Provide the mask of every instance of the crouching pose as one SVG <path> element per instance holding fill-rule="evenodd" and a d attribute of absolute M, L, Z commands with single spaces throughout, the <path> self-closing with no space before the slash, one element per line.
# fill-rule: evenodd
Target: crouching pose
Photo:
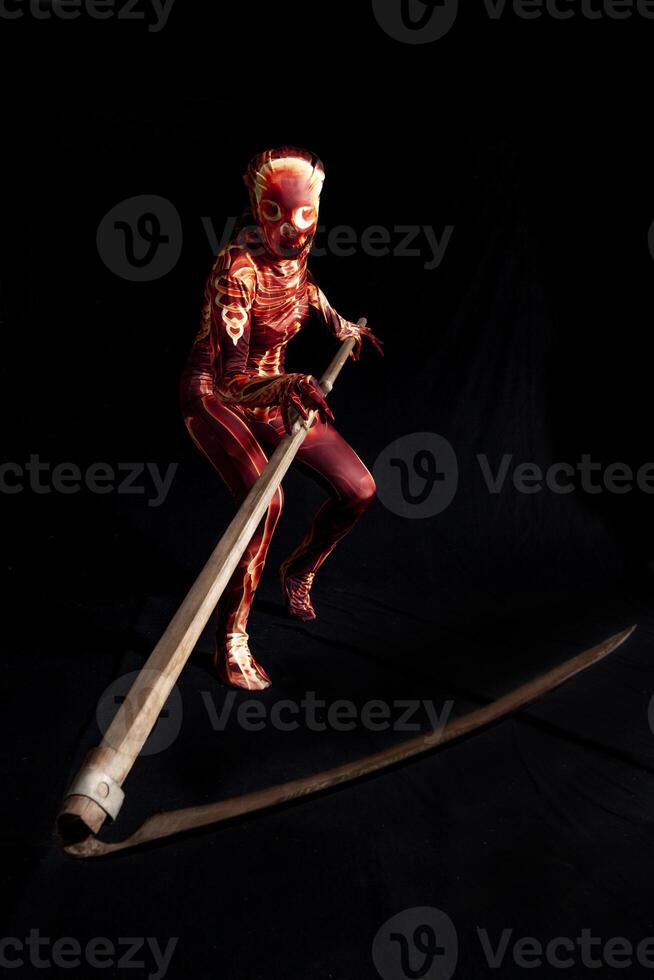
<path fill-rule="evenodd" d="M 309 409 L 319 412 L 296 457 L 328 490 L 328 496 L 316 514 L 307 534 L 281 566 L 281 581 L 288 613 L 304 621 L 316 618 L 309 593 L 317 571 L 341 538 L 353 527 L 375 494 L 374 480 L 362 461 L 332 425 L 333 417 L 317 381 L 310 375 L 284 372 L 285 346 L 301 328 L 313 307 L 338 340 L 355 336 L 354 358 L 358 359 L 364 338 L 381 352 L 381 344 L 368 328 L 346 321 L 331 307 L 307 267 L 308 253 L 316 231 L 324 169 L 319 159 L 310 152 L 288 146 L 260 153 L 251 161 L 244 179 L 249 191 L 250 206 L 232 240 L 219 255 L 207 281 L 201 325 L 181 378 L 181 408 L 190 436 L 230 489 L 238 507 L 267 463 L 266 450 L 272 450 L 290 429 L 293 409 L 306 419 Z M 283 496 L 280 486 L 218 604 L 215 666 L 221 680 L 233 686 L 257 691 L 268 687 L 271 681 L 248 647 L 247 619 L 265 562 L 269 543 L 282 510 Z"/>

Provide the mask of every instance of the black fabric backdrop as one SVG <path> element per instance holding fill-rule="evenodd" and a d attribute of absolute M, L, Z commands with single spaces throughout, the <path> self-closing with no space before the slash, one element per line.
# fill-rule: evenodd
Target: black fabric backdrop
<path fill-rule="evenodd" d="M 476 456 L 484 453 L 495 470 L 507 452 L 515 463 L 622 462 L 635 468 L 650 460 L 649 399 L 652 258 L 646 237 L 654 216 L 644 80 L 650 22 L 490 21 L 480 9 L 464 11 L 451 34 L 433 46 L 400 45 L 381 33 L 368 8 L 335 4 L 174 12 L 167 29 L 154 36 L 139 24 L 7 21 L 2 30 L 4 72 L 14 94 L 6 115 L 2 293 L 4 460 L 24 467 L 32 453 L 48 464 L 143 461 L 179 465 L 164 505 L 150 508 L 144 495 L 3 493 L 6 699 L 4 706 L 6 936 L 143 937 L 179 938 L 167 977 L 374 979 L 372 941 L 386 919 L 408 908 L 435 906 L 453 919 L 460 940 L 456 977 L 524 976 L 509 954 L 499 972 L 485 961 L 476 928 L 547 940 L 590 929 L 605 941 L 623 935 L 635 944 L 654 933 L 651 880 L 654 744 L 649 724 L 654 590 L 646 570 L 654 552 L 650 497 L 645 493 L 518 493 L 508 479 L 501 493 L 489 494 Z M 203 283 L 213 258 L 202 217 L 219 231 L 245 204 L 240 175 L 252 152 L 285 141 L 312 147 L 328 171 L 320 219 L 328 226 L 415 225 L 454 229 L 441 266 L 425 270 L 430 256 L 316 256 L 311 267 L 336 308 L 353 319 L 365 314 L 386 345 L 383 361 L 371 351 L 345 369 L 332 396 L 338 426 L 369 466 L 396 439 L 416 431 L 438 433 L 451 443 L 459 464 L 458 491 L 449 508 L 424 520 L 398 516 L 378 500 L 323 568 L 314 590 L 320 619 L 304 626 L 283 616 L 275 571 L 320 502 L 321 490 L 297 472 L 288 475 L 286 505 L 252 616 L 253 646 L 276 682 L 260 700 L 267 706 L 311 692 L 326 700 L 454 699 L 458 714 L 636 621 L 639 631 L 612 659 L 520 716 L 419 762 L 302 804 L 108 862 L 81 865 L 61 856 L 54 831 L 57 806 L 84 753 L 97 742 L 96 703 L 112 680 L 140 667 L 231 515 L 231 499 L 185 433 L 176 404 L 179 372 L 198 323 Z M 209 632 L 179 681 L 184 723 L 169 749 L 137 760 L 115 837 L 158 809 L 189 805 L 305 774 L 391 743 L 399 733 L 245 732 L 232 722 L 220 733 L 209 722 L 207 699 L 219 710 L 227 695 L 208 670 Z M 184 228 L 181 257 L 169 275 L 149 283 L 127 282 L 105 267 L 95 244 L 99 221 L 117 202 L 138 194 L 158 194 L 175 204 Z M 316 321 L 289 348 L 289 367 L 321 373 L 335 345 Z M 639 976 L 644 967 L 588 969 L 579 959 L 569 975 Z M 28 76 L 38 69 L 41 86 L 28 94 Z M 60 972 L 93 977 L 89 964 Z M 559 975 L 544 964 L 535 976 Z"/>

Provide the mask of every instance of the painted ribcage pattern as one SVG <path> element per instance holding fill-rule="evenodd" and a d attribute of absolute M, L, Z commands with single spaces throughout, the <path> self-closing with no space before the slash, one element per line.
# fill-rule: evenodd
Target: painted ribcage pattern
<path fill-rule="evenodd" d="M 250 340 L 250 361 L 252 368 L 261 375 L 268 376 L 280 373 L 283 369 L 284 349 L 289 340 L 300 330 L 308 312 L 308 301 L 306 295 L 306 259 L 302 262 L 294 260 L 257 268 L 257 288 L 252 310 L 252 318 Z"/>

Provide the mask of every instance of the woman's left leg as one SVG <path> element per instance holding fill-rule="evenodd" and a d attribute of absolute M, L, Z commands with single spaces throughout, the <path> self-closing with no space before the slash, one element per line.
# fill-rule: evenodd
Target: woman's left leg
<path fill-rule="evenodd" d="M 297 454 L 296 461 L 328 489 L 328 497 L 318 510 L 308 531 L 298 546 L 284 562 L 280 569 L 288 610 L 296 618 L 306 620 L 316 618 L 309 595 L 315 574 L 336 545 L 354 526 L 375 496 L 376 489 L 374 479 L 361 459 L 331 424 L 316 419 Z M 276 443 L 285 435 L 281 419 L 275 415 L 270 421 L 254 424 L 253 429 L 261 442 Z"/>

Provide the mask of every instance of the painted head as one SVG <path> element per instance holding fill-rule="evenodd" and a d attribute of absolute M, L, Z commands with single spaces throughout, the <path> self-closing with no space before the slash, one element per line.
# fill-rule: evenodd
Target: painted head
<path fill-rule="evenodd" d="M 286 146 L 262 152 L 252 159 L 243 180 L 249 189 L 251 211 L 262 233 L 265 246 L 275 256 L 281 258 L 296 258 L 309 249 L 316 232 L 320 195 L 325 175 L 322 163 L 314 153 L 294 147 Z"/>

